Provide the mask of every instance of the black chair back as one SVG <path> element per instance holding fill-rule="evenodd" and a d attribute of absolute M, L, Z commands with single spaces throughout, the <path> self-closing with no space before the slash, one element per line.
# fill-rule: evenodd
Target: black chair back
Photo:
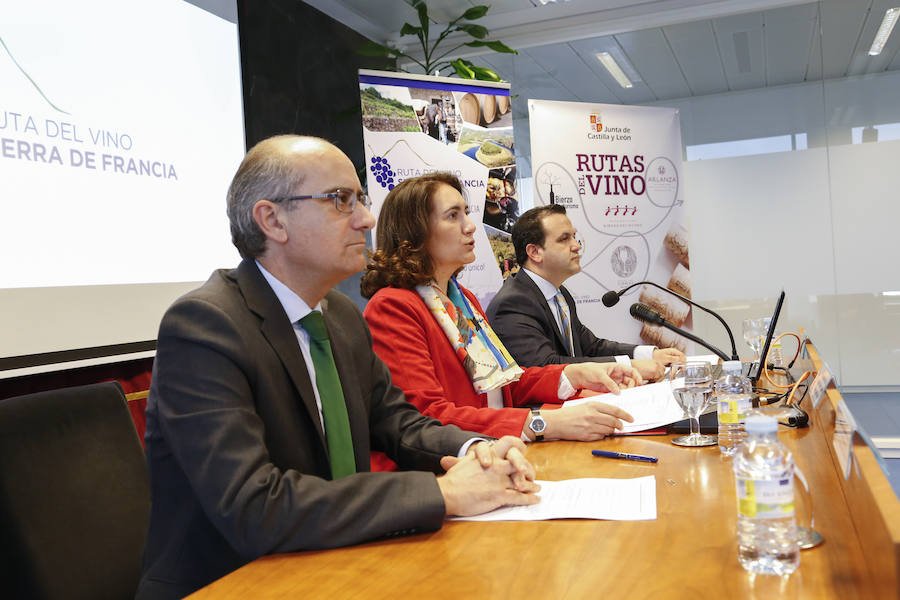
<path fill-rule="evenodd" d="M 64 599 L 134 598 L 141 570 L 141 557 L 149 517 L 150 493 L 145 458 L 121 387 L 113 382 L 42 392 L 0 401 L 0 586 L 4 590 L 0 595 L 7 598 Z"/>

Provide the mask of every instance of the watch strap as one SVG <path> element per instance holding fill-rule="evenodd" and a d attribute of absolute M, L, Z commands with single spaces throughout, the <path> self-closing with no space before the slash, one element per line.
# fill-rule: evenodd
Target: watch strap
<path fill-rule="evenodd" d="M 544 436 L 543 431 L 546 427 L 546 423 L 542 417 L 539 409 L 531 409 L 531 414 L 532 418 L 529 427 L 535 435 L 535 441 L 539 442 L 544 440 Z M 540 432 L 534 429 L 533 424 L 536 419 L 545 425 Z"/>

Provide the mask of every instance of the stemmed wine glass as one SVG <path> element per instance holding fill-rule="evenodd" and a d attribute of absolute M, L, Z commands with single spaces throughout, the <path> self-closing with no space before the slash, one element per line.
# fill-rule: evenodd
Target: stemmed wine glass
<path fill-rule="evenodd" d="M 752 350 L 754 354 L 753 359 L 757 360 L 761 351 L 762 345 L 769 328 L 771 317 L 763 317 L 759 318 L 754 318 L 744 319 L 742 323 L 743 333 L 744 340 Z"/>
<path fill-rule="evenodd" d="M 690 435 L 678 437 L 672 440 L 673 445 L 696 447 L 715 445 L 717 442 L 716 437 L 700 433 L 699 416 L 706 408 L 713 393 L 713 382 L 709 362 L 684 362 L 672 364 L 669 369 L 668 378 L 674 397 L 690 421 Z"/>

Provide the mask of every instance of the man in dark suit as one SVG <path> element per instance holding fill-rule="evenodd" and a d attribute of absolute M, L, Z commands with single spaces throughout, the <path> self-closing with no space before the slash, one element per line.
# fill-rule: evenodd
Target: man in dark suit
<path fill-rule="evenodd" d="M 684 360 L 684 354 L 675 348 L 658 349 L 653 346 L 641 346 L 597 338 L 578 318 L 575 301 L 562 282 L 580 271 L 580 246 L 574 228 L 562 205 L 551 204 L 526 211 L 516 222 L 511 233 L 517 261 L 522 267 L 516 275 L 506 279 L 501 289 L 488 306 L 487 313 L 489 322 L 517 362 L 524 367 L 563 363 L 617 361 L 637 368 L 645 380 L 655 380 L 663 374 L 665 365 L 677 360 Z"/>
<path fill-rule="evenodd" d="M 365 235 L 374 224 L 352 162 L 338 149 L 321 139 L 282 135 L 257 144 L 244 159 L 228 191 L 228 210 L 233 240 L 244 259 L 234 271 L 219 270 L 200 288 L 177 300 L 162 319 L 147 410 L 146 444 L 152 495 L 152 507 L 138 599 L 180 598 L 263 554 L 341 546 L 378 538 L 439 529 L 445 516 L 478 514 L 506 504 L 536 503 L 533 468 L 522 456 L 523 442 L 512 437 L 493 442 L 421 415 L 391 383 L 389 372 L 372 350 L 368 328 L 353 302 L 330 288 L 365 265 Z M 369 473 L 370 449 L 381 450 L 409 472 Z"/>

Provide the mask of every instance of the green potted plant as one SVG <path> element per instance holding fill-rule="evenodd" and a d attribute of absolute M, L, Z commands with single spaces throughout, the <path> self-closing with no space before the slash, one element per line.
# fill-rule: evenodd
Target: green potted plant
<path fill-rule="evenodd" d="M 485 39 L 489 32 L 484 26 L 470 22 L 483 18 L 489 10 L 489 6 L 480 5 L 471 7 L 459 16 L 448 23 L 435 39 L 431 38 L 431 20 L 425 0 L 411 0 L 410 4 L 418 12 L 419 26 L 404 22 L 400 35 L 415 35 L 421 46 L 423 58 L 419 60 L 397 48 L 370 41 L 358 49 L 359 53 L 368 56 L 376 56 L 408 60 L 418 65 L 427 75 L 451 66 L 456 75 L 462 78 L 492 81 L 503 81 L 495 71 L 461 58 L 450 59 L 450 55 L 464 46 L 473 47 L 486 47 L 496 52 L 518 54 L 516 50 L 499 41 Z M 449 35 L 456 32 L 461 32 L 472 39 L 460 43 L 446 50 L 439 48 Z"/>

